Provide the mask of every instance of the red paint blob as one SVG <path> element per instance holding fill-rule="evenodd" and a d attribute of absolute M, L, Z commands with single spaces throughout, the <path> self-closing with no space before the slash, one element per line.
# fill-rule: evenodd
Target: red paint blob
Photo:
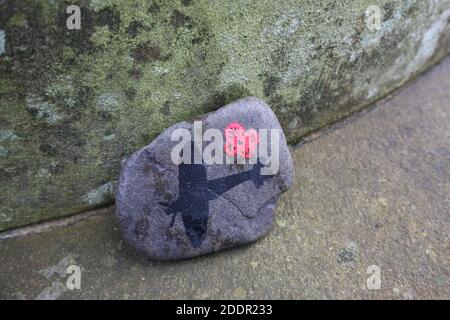
<path fill-rule="evenodd" d="M 244 126 L 243 126 L 237 122 L 233 122 L 228 125 L 225 129 L 225 139 L 224 150 L 226 154 L 233 157 L 237 155 L 246 159 L 251 158 L 255 156 L 256 149 L 259 142 L 259 137 L 257 131 L 253 128 L 246 130 Z"/>

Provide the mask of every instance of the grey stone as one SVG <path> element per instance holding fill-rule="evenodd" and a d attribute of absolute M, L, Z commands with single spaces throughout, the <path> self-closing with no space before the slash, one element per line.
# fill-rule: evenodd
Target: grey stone
<path fill-rule="evenodd" d="M 222 164 L 184 163 L 177 165 L 172 161 L 171 154 L 174 147 L 180 143 L 195 151 L 193 141 L 171 141 L 171 135 L 177 129 L 187 129 L 194 138 L 194 125 L 184 122 L 171 126 L 147 146 L 135 152 L 123 164 L 116 196 L 116 212 L 126 240 L 133 246 L 153 259 L 164 260 L 172 260 L 192 257 L 255 241 L 267 233 L 274 221 L 275 207 L 278 197 L 292 185 L 294 172 L 293 164 L 283 131 L 274 113 L 265 103 L 251 96 L 237 101 L 202 117 L 202 132 L 214 128 L 223 132 L 228 125 L 237 122 L 247 129 L 253 128 L 259 132 L 261 138 L 264 133 L 259 129 L 279 129 L 279 168 L 270 174 L 262 175 L 260 170 L 271 167 L 272 146 L 273 132 L 267 135 L 267 158 L 257 153 L 258 162 L 251 164 L 247 158 L 244 164 L 235 163 L 229 164 L 225 163 L 226 153 L 224 152 Z M 203 142 L 203 152 L 205 152 L 208 142 Z M 258 150 L 265 149 L 260 142 Z"/>

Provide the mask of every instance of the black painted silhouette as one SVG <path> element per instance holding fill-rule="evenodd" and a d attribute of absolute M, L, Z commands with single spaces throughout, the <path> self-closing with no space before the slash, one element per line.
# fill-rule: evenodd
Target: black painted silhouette
<path fill-rule="evenodd" d="M 250 180 L 259 189 L 263 184 L 265 180 L 273 177 L 268 175 L 261 175 L 260 170 L 263 166 L 258 159 L 257 164 L 253 165 L 252 169 L 247 171 L 212 180 L 207 180 L 207 171 L 205 165 L 201 164 L 185 164 L 183 163 L 179 165 L 179 195 L 177 199 L 169 203 L 160 202 L 160 204 L 165 207 L 166 214 L 172 215 L 171 228 L 173 225 L 177 214 L 181 213 L 186 233 L 193 247 L 199 248 L 206 235 L 209 212 L 209 201 L 217 198 L 227 191 L 245 181 Z M 194 151 L 193 142 L 190 149 Z M 194 152 L 191 152 L 192 158 Z"/>

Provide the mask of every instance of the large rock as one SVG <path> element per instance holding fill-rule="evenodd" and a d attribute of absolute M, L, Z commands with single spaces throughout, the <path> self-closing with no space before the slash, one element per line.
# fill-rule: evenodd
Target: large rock
<path fill-rule="evenodd" d="M 81 5 L 81 30 L 66 30 L 66 2 L 46 1 L 7 0 L 0 2 L 0 201 L 0 230 L 11 228 L 112 203 L 114 187 L 122 158 L 145 145 L 170 125 L 204 114 L 239 98 L 252 95 L 267 101 L 277 115 L 289 141 L 295 141 L 305 134 L 347 115 L 400 86 L 449 52 L 450 36 L 448 24 L 450 1 L 386 1 L 382 0 L 328 1 L 188 1 L 74 1 L 69 3 Z M 368 5 L 377 5 L 383 14 L 379 31 L 365 21 L 371 17 Z"/>
<path fill-rule="evenodd" d="M 294 179 L 293 164 L 284 134 L 276 117 L 270 108 L 258 99 L 249 97 L 235 102 L 207 115 L 193 125 L 185 122 L 171 126 L 147 146 L 135 152 L 124 162 L 119 181 L 116 200 L 117 215 L 126 240 L 134 247 L 144 252 L 153 259 L 168 260 L 187 258 L 255 241 L 266 233 L 274 223 L 275 205 L 279 195 L 290 187 Z M 238 136 L 232 133 L 246 127 L 256 138 L 253 145 L 249 136 L 246 152 L 239 153 Z M 209 129 L 217 129 L 222 141 L 196 141 L 195 134 L 204 135 L 205 139 Z M 181 129 L 187 138 L 180 141 L 172 138 Z M 180 165 L 172 155 L 180 153 L 185 157 Z M 216 155 L 214 163 L 206 157 L 210 154 Z M 227 130 L 231 130 L 226 139 L 221 137 Z M 213 152 L 214 142 L 219 143 Z M 231 161 L 226 161 L 227 154 L 231 157 Z M 183 146 L 182 152 L 177 146 Z"/>

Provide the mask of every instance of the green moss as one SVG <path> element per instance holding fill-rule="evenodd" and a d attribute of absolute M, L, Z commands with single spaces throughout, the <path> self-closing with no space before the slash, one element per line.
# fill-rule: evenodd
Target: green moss
<path fill-rule="evenodd" d="M 106 47 L 109 43 L 111 39 L 111 34 L 108 26 L 100 26 L 95 29 L 95 31 L 90 38 L 94 45 L 100 48 L 102 48 Z"/>
<path fill-rule="evenodd" d="M 7 24 L 10 27 L 25 27 L 27 26 L 27 22 L 26 15 L 22 12 L 18 12 L 17 14 L 13 15 L 10 19 Z"/>

